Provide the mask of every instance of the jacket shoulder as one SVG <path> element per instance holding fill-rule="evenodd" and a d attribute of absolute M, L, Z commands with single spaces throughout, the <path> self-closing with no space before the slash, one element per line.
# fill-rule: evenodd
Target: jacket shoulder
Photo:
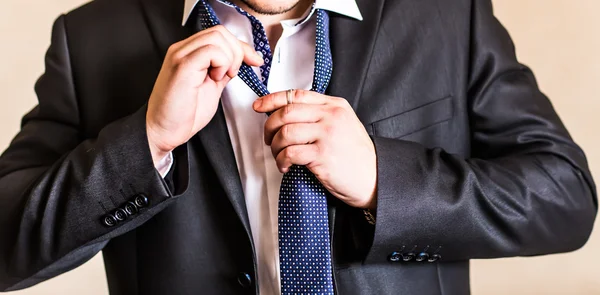
<path fill-rule="evenodd" d="M 95 0 L 76 8 L 65 14 L 65 26 L 68 33 L 76 35 L 79 32 L 84 32 L 91 35 L 100 33 L 98 31 L 109 31 L 114 30 L 118 31 L 126 28 L 136 21 L 143 21 L 143 17 L 141 0 Z"/>

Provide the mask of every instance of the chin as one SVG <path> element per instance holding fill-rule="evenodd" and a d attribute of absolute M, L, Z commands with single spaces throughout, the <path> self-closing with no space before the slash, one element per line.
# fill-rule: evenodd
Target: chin
<path fill-rule="evenodd" d="M 281 14 L 285 13 L 291 10 L 296 7 L 301 0 L 240 0 L 245 4 L 251 9 L 256 12 L 260 14 L 270 15 Z"/>

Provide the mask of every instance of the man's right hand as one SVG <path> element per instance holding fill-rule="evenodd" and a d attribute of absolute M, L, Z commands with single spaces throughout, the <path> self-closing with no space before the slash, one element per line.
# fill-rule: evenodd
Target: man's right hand
<path fill-rule="evenodd" d="M 202 31 L 187 39 L 174 44 L 169 49 L 149 100 L 146 121 L 146 126 L 149 144 L 155 166 L 173 150 L 186 142 L 209 123 L 217 110 L 221 94 L 227 83 L 236 76 L 241 65 L 242 61 L 251 66 L 258 66 L 264 63 L 262 59 L 251 46 L 239 40 L 222 26 L 216 26 Z"/>

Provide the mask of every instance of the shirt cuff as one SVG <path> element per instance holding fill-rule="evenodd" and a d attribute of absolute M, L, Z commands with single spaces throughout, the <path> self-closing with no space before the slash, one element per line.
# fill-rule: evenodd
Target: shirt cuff
<path fill-rule="evenodd" d="M 172 152 L 171 152 L 161 160 L 157 164 L 155 167 L 161 176 L 161 177 L 165 178 L 165 177 L 171 169 L 173 164 L 173 156 Z"/>

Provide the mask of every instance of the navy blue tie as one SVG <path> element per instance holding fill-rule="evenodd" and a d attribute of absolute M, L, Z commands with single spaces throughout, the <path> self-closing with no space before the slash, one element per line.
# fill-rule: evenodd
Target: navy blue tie
<path fill-rule="evenodd" d="M 323 186 L 306 167 L 294 165 L 283 177 L 280 191 L 278 225 L 279 233 L 279 249 L 281 276 L 281 288 L 282 294 L 334 294 L 329 233 L 327 202 L 326 198 L 327 192 Z M 242 64 L 238 76 L 260 97 L 270 94 L 266 88 L 272 59 L 272 53 L 262 24 L 255 18 L 240 8 L 228 2 L 220 1 L 231 6 L 250 20 L 253 32 L 255 50 L 262 53 L 265 62 L 260 69 L 262 79 L 261 81 L 249 65 Z M 327 12 L 320 9 L 312 10 L 310 16 L 314 11 L 317 20 L 315 62 L 313 82 L 311 91 L 324 93 L 329 83 L 332 70 L 332 59 L 329 41 L 329 20 Z M 219 24 L 219 20 L 211 7 L 207 4 L 205 0 L 201 0 L 198 7 L 200 29 L 205 29 Z"/>

